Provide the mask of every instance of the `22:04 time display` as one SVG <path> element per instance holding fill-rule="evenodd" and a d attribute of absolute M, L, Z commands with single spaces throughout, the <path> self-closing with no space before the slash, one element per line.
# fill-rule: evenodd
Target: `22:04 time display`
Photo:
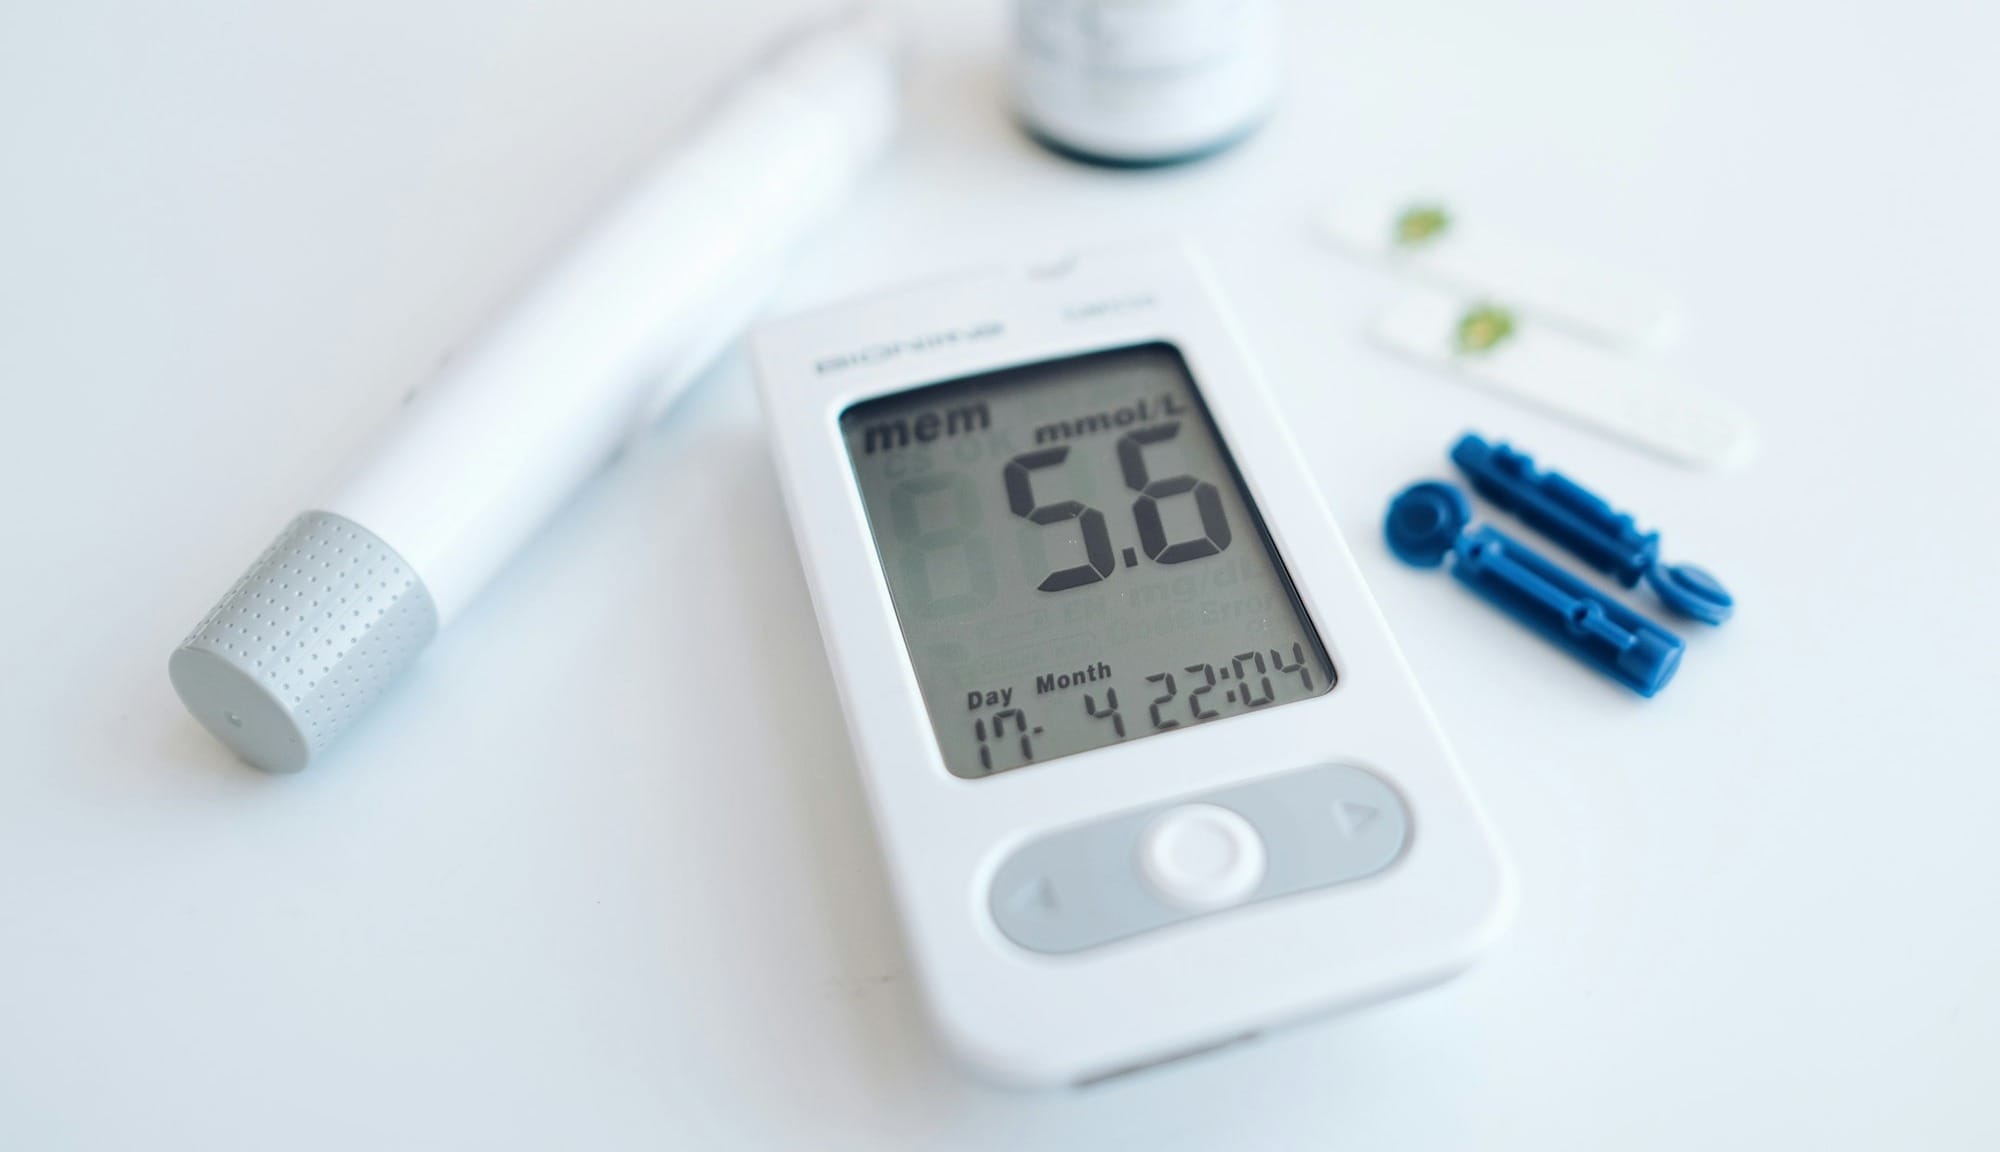
<path fill-rule="evenodd" d="M 1178 702 L 1185 702 L 1190 723 L 1222 717 L 1224 711 L 1212 697 L 1219 686 L 1223 691 L 1222 705 L 1251 710 L 1273 703 L 1279 694 L 1270 674 L 1298 676 L 1300 688 L 1309 694 L 1315 688 L 1303 643 L 1293 641 L 1289 663 L 1277 648 L 1235 654 L 1220 665 L 1206 662 L 1183 667 L 1184 676 L 1199 679 L 1194 688 L 1182 697 L 1175 673 L 1162 671 L 1143 678 L 1162 692 L 1146 706 L 1153 732 L 1181 727 Z M 1035 760 L 1034 741 L 1045 729 L 1031 725 L 1024 707 L 1008 707 L 974 719 L 972 726 L 982 770 L 993 771 L 993 746 L 1008 738 L 1010 724 L 1022 763 Z M 1092 720 L 1109 721 L 1115 738 L 1123 741 L 1128 735 L 1116 687 L 1105 687 L 1101 706 L 1096 692 L 1085 691 L 1081 698 L 1082 712 Z"/>

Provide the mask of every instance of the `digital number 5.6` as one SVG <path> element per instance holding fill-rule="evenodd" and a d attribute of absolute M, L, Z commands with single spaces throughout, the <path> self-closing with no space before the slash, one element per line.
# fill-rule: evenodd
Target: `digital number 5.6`
<path fill-rule="evenodd" d="M 1228 547 L 1233 537 L 1216 485 L 1185 474 L 1155 479 L 1150 476 L 1143 449 L 1178 437 L 1182 422 L 1172 421 L 1130 431 L 1114 445 L 1125 485 L 1138 494 L 1131 509 L 1142 549 L 1150 560 L 1162 564 L 1176 564 L 1218 554 Z M 1042 591 L 1060 591 L 1099 582 L 1115 572 L 1114 550 L 1103 513 L 1073 499 L 1040 505 L 1033 492 L 1033 472 L 1060 467 L 1069 458 L 1069 446 L 1056 446 L 1017 455 L 1003 467 L 1003 479 L 1012 513 L 1041 526 L 1076 519 L 1084 546 L 1086 563 L 1050 572 L 1036 587 Z M 1160 507 L 1162 501 L 1184 495 L 1192 496 L 1200 519 L 1201 535 L 1185 541 L 1168 541 Z"/>

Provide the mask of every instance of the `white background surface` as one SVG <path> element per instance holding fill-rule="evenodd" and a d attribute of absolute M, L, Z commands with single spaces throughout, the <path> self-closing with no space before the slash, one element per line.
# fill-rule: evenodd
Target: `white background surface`
<path fill-rule="evenodd" d="M 238 767 L 179 710 L 163 668 L 181 635 L 412 385 L 698 107 L 702 94 L 799 5 L 497 0 L 316 6 L 0 1 L 0 600 L 10 612 L 0 670 L 0 1148 L 177 1148 L 1990 1148 L 2000 1142 L 2000 755 L 1995 754 L 1994 437 L 2000 426 L 1997 22 L 1984 4 L 1354 0 L 1294 6 L 1290 89 L 1280 119 L 1238 155 L 1189 171 L 1119 176 L 1065 165 L 1020 140 L 1002 115 L 1000 6 L 925 4 L 905 147 L 799 263 L 785 308 L 987 260 L 1178 229 L 1205 239 L 1363 564 L 1519 866 L 1524 902 L 1515 930 L 1486 966 L 1442 990 L 1084 1094 L 1016 1096 L 965 1083 L 926 1035 L 741 360 L 733 356 L 537 542 L 326 764 L 280 781 Z M 1447 189 L 1466 213 L 1562 242 L 1676 287 L 1691 321 L 1673 367 L 1741 399 L 1761 423 L 1762 454 L 1737 474 L 1688 474 L 1386 360 L 1355 337 L 1390 288 L 1310 240 L 1309 208 L 1351 185 Z M 1708 563 L 1742 596 L 1741 620 L 1692 640 L 1681 678 L 1656 702 L 1631 700 L 1434 575 L 1398 568 L 1374 531 L 1384 501 L 1468 426 L 1510 437 L 1664 527 L 1670 556 Z"/>

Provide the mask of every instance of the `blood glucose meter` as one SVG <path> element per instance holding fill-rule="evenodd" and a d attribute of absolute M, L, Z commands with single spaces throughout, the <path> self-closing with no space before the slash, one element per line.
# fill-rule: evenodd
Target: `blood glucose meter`
<path fill-rule="evenodd" d="M 1175 245 L 1081 255 L 1044 269 L 973 276 L 776 322 L 757 335 L 755 355 L 777 466 L 911 950 L 933 1021 L 952 1049 L 990 1079 L 1029 1085 L 1080 1084 L 1224 1044 L 1304 1016 L 1356 1006 L 1438 982 L 1466 967 L 1501 929 L 1511 903 L 1510 880 L 1496 843 L 1196 252 Z"/>

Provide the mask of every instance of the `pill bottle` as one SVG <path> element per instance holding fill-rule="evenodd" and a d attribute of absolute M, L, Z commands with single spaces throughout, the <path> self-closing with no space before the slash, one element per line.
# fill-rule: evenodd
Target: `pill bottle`
<path fill-rule="evenodd" d="M 1058 153 L 1086 162 L 1123 167 L 1148 167 L 1181 163 L 1216 154 L 1253 133 L 1270 114 L 1278 89 L 1277 13 L 1274 0 L 1015 0 L 1011 81 L 1015 114 L 1028 134 Z"/>

